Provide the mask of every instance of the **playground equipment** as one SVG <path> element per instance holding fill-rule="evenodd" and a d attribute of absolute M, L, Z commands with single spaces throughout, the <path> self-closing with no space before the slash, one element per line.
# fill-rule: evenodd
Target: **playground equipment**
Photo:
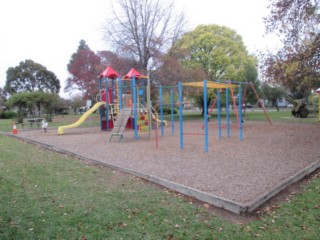
<path fill-rule="evenodd" d="M 305 103 L 301 100 L 295 100 L 291 97 L 288 95 L 286 95 L 285 98 L 287 101 L 293 105 L 293 107 L 291 111 L 292 115 L 295 117 L 307 118 L 309 113 L 313 112 L 311 111 L 313 110 L 308 109 Z"/>
<path fill-rule="evenodd" d="M 81 125 L 91 114 L 97 110 L 100 106 L 105 105 L 105 102 L 97 102 L 96 104 L 80 117 L 79 120 L 72 124 L 58 127 L 58 134 L 61 135 L 63 134 L 65 129 L 68 129 L 77 127 Z"/>
<path fill-rule="evenodd" d="M 109 141 L 109 142 L 113 139 L 111 138 L 115 136 L 119 137 L 119 143 L 123 138 L 123 134 L 125 127 L 127 124 L 129 118 L 132 112 L 132 108 L 123 108 L 120 112 L 115 123 L 114 127 L 113 127 Z"/>
<path fill-rule="evenodd" d="M 168 123 L 162 119 L 159 119 L 153 111 L 150 101 L 150 82 L 149 77 L 141 75 L 138 71 L 133 68 L 124 76 L 122 77 L 109 66 L 99 75 L 99 93 L 96 98 L 97 103 L 76 122 L 72 124 L 64 126 L 60 126 L 58 129 L 58 134 L 62 135 L 65 129 L 77 127 L 83 123 L 87 117 L 95 111 L 99 109 L 100 121 L 100 126 L 101 130 L 112 130 L 109 141 L 111 141 L 113 137 L 119 137 L 119 141 L 123 140 L 123 135 L 125 128 L 134 129 L 135 134 L 135 139 L 138 139 L 138 133 L 148 133 L 150 138 L 151 127 L 153 123 L 164 125 Z"/>
<path fill-rule="evenodd" d="M 158 118 L 155 114 L 152 113 L 152 119 L 161 125 L 162 123 L 164 127 L 165 126 L 168 125 L 167 121 L 166 120 L 162 120 Z"/>
<path fill-rule="evenodd" d="M 151 130 L 154 126 L 156 134 L 156 146 L 158 146 L 157 139 L 157 130 L 159 125 L 161 128 L 161 134 L 163 137 L 163 127 L 168 124 L 163 118 L 163 105 L 171 106 L 171 120 L 172 134 L 174 134 L 174 106 L 178 103 L 174 103 L 174 88 L 178 94 L 179 117 L 180 135 L 180 149 L 184 148 L 183 135 L 193 134 L 184 132 L 183 127 L 183 123 L 182 108 L 183 104 L 182 99 L 182 86 L 200 87 L 203 88 L 204 106 L 204 124 L 203 128 L 205 133 L 199 135 L 204 135 L 204 143 L 205 141 L 204 151 L 208 153 L 208 115 L 212 110 L 216 102 L 218 107 L 218 120 L 219 138 L 221 138 L 221 120 L 220 113 L 221 109 L 220 102 L 220 93 L 222 89 L 226 92 L 226 100 L 227 136 L 230 136 L 229 98 L 230 91 L 236 113 L 239 126 L 240 140 L 243 140 L 242 129 L 242 91 L 241 84 L 234 84 L 230 81 L 226 83 L 212 82 L 204 80 L 203 82 L 183 83 L 179 82 L 178 86 L 159 86 L 159 102 L 156 103 L 155 108 L 151 106 L 150 93 L 150 78 L 142 75 L 133 68 L 124 76 L 120 77 L 109 65 L 106 70 L 99 76 L 99 93 L 97 96 L 97 103 L 90 109 L 75 123 L 58 127 L 58 134 L 62 135 L 65 129 L 73 128 L 78 126 L 84 122 L 87 117 L 95 111 L 99 110 L 101 130 L 111 130 L 109 142 L 116 136 L 120 142 L 124 137 L 124 129 L 129 128 L 134 129 L 134 138 L 137 139 L 140 133 L 147 133 L 151 139 Z M 217 97 L 209 113 L 207 103 L 207 89 L 217 89 Z M 170 103 L 163 103 L 163 89 L 170 89 Z M 239 106 L 237 110 L 234 93 L 234 89 L 238 89 L 238 102 Z M 250 83 L 256 95 L 257 96 L 256 92 L 252 84 Z M 270 124 L 271 122 L 263 108 Z M 157 114 L 160 109 L 160 115 Z"/>
<path fill-rule="evenodd" d="M 235 82 L 229 81 L 225 83 L 216 82 L 212 82 L 205 80 L 203 82 L 179 83 L 178 87 L 179 89 L 179 111 L 180 133 L 180 149 L 184 149 L 184 142 L 183 135 L 204 135 L 204 152 L 208 152 L 208 143 L 209 139 L 208 126 L 208 118 L 212 111 L 216 103 L 218 108 L 218 138 L 220 139 L 222 137 L 221 114 L 220 97 L 221 90 L 225 90 L 226 102 L 226 123 L 227 137 L 231 136 L 230 135 L 230 127 L 229 104 L 229 92 L 231 92 L 231 97 L 233 102 L 233 106 L 237 117 L 237 121 L 239 128 L 239 137 L 241 141 L 243 139 L 242 126 L 242 104 L 245 100 L 245 92 L 242 96 L 242 85 L 245 84 L 245 86 L 250 85 L 256 96 L 260 104 L 264 111 L 264 113 L 269 122 L 270 125 L 272 125 L 270 118 L 269 118 L 265 109 L 260 101 L 252 83 Z M 203 134 L 195 133 L 190 133 L 184 132 L 183 126 L 182 107 L 182 86 L 198 87 L 203 88 L 204 116 L 204 122 L 202 128 L 204 130 Z M 208 112 L 207 99 L 207 89 L 217 89 L 217 96 Z M 235 101 L 235 97 L 234 90 L 238 88 L 238 109 Z"/>
<path fill-rule="evenodd" d="M 204 152 L 208 152 L 209 139 L 208 136 L 208 114 L 205 114 L 208 112 L 207 99 L 207 89 L 209 88 L 214 89 L 218 89 L 218 94 L 222 88 L 226 90 L 226 94 L 227 98 L 229 89 L 239 88 L 239 107 L 241 104 L 241 86 L 232 84 L 221 83 L 217 82 L 212 82 L 205 80 L 202 82 L 198 82 L 186 83 L 182 84 L 180 81 L 178 85 L 179 91 L 179 111 L 180 133 L 180 149 L 183 150 L 184 146 L 184 142 L 183 135 L 190 134 L 193 134 L 184 132 L 183 128 L 182 105 L 182 86 L 200 87 L 203 88 L 204 110 L 204 134 L 203 132 L 204 138 Z M 240 106 L 239 116 L 239 123 L 240 137 L 240 141 L 243 138 L 242 133 L 242 120 L 241 107 Z M 227 125 L 228 137 L 229 135 L 229 126 L 230 128 L 229 121 L 229 107 L 227 107 Z M 221 120 L 219 116 L 218 118 L 219 138 L 221 137 Z M 220 95 L 218 95 L 218 115 L 220 112 Z"/>
<path fill-rule="evenodd" d="M 123 138 L 123 135 L 125 128 L 133 128 L 135 139 L 138 139 L 138 132 L 140 133 L 144 132 L 150 134 L 152 121 L 151 119 L 152 111 L 151 113 L 150 94 L 150 81 L 148 77 L 141 75 L 138 71 L 133 68 L 123 77 L 114 78 L 119 74 L 114 74 L 114 72 L 109 66 L 99 79 L 99 88 L 101 101 L 106 100 L 105 108 L 100 110 L 101 130 L 107 130 L 112 129 L 111 135 L 109 141 L 114 137 L 118 136 L 120 142 Z M 102 87 L 104 83 L 104 88 Z"/>
<path fill-rule="evenodd" d="M 147 133 L 151 138 L 151 129 L 154 122 L 157 125 L 163 126 L 168 123 L 164 120 L 158 118 L 154 108 L 152 107 L 150 97 L 150 80 L 148 76 L 144 76 L 133 68 L 124 76 L 120 77 L 111 67 L 107 67 L 107 69 L 101 74 L 99 79 L 100 101 L 106 101 L 105 109 L 102 108 L 100 112 L 101 125 L 101 129 L 104 130 L 112 129 L 111 135 L 109 141 L 110 141 L 115 137 L 119 137 L 119 141 L 123 140 L 123 135 L 125 128 L 134 128 L 134 135 L 135 139 L 138 139 L 138 133 Z M 102 87 L 104 83 L 104 88 Z"/>

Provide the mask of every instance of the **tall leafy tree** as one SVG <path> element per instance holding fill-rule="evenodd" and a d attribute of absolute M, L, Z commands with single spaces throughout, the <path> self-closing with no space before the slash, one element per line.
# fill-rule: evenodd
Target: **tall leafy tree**
<path fill-rule="evenodd" d="M 7 71 L 7 77 L 5 86 L 4 90 L 10 94 L 28 91 L 27 92 L 43 91 L 44 92 L 59 93 L 60 87 L 60 82 L 54 73 L 48 70 L 42 65 L 31 60 L 27 60 L 20 62 L 19 66 L 14 67 L 10 67 Z"/>
<path fill-rule="evenodd" d="M 176 42 L 170 52 L 184 67 L 195 70 L 201 71 L 203 74 L 203 79 L 192 79 L 195 81 L 206 79 L 210 81 L 223 81 L 228 79 L 237 81 L 258 83 L 257 64 L 257 60 L 255 57 L 248 54 L 241 37 L 233 30 L 226 27 L 215 25 L 200 25 L 193 30 L 183 35 L 181 39 Z M 199 102 L 199 106 L 203 106 L 203 96 L 194 97 L 196 101 Z M 208 105 L 215 96 L 214 94 L 210 94 L 208 100 Z M 253 97 L 253 93 L 246 95 Z"/>
<path fill-rule="evenodd" d="M 243 79 L 240 79 L 240 81 L 244 81 L 248 83 L 252 83 L 255 90 L 259 97 L 261 96 L 261 83 L 258 76 L 258 67 L 257 63 L 258 61 L 256 57 L 250 55 L 247 60 L 247 62 L 245 66 L 244 67 L 244 74 Z M 246 102 L 244 103 L 255 103 L 258 101 L 257 97 L 254 92 L 254 91 L 251 86 L 252 85 L 247 84 L 244 88 L 245 99 L 242 100 Z"/>
<path fill-rule="evenodd" d="M 226 27 L 215 25 L 200 25 L 195 29 L 187 33 L 173 46 L 172 50 L 177 58 L 185 65 L 191 68 L 200 68 L 205 73 L 207 80 L 215 81 L 218 80 L 230 79 L 240 81 L 245 80 L 246 68 L 249 65 L 255 68 L 256 63 L 253 57 L 248 55 L 241 37 L 233 30 Z"/>
<path fill-rule="evenodd" d="M 270 52 L 264 55 L 262 67 L 262 71 L 269 82 L 275 82 L 282 85 L 290 90 L 292 94 L 298 97 L 302 97 L 308 95 L 311 89 L 319 87 L 320 83 L 320 73 L 319 69 L 320 63 L 320 14 L 319 10 L 320 4 L 320 0 L 271 0 L 270 9 L 270 14 L 265 20 L 267 33 L 273 32 L 278 34 L 282 43 L 282 47 L 275 53 Z"/>
<path fill-rule="evenodd" d="M 76 91 L 80 91 L 85 99 L 90 99 L 95 100 L 95 97 L 98 92 L 98 82 L 97 78 L 101 71 L 100 57 L 93 52 L 89 47 L 84 40 L 81 40 L 78 48 L 76 53 L 73 54 L 67 68 L 71 76 L 67 79 L 66 84 L 65 91 L 70 92 Z"/>
<path fill-rule="evenodd" d="M 139 68 L 145 75 L 147 72 L 150 74 L 161 65 L 160 56 L 163 55 L 182 34 L 185 22 L 185 16 L 181 13 L 176 13 L 174 10 L 174 4 L 172 0 L 167 1 L 157 0 L 116 0 L 116 4 L 113 5 L 113 19 L 109 19 L 105 27 L 105 33 L 107 41 L 110 41 L 118 53 L 129 58 L 134 58 L 139 64 Z"/>

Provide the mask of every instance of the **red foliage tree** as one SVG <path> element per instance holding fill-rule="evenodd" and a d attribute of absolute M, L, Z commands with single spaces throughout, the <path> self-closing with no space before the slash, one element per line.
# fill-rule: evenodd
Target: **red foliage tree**
<path fill-rule="evenodd" d="M 267 33 L 273 32 L 278 34 L 283 45 L 281 49 L 276 53 L 268 53 L 263 56 L 261 68 L 261 72 L 269 82 L 273 82 L 281 85 L 289 89 L 292 94 L 296 97 L 306 97 L 312 89 L 316 89 L 320 83 L 320 73 L 319 69 L 320 63 L 320 33 L 319 29 L 320 19 L 320 0 L 272 0 L 270 6 L 271 12 L 268 18 L 265 19 Z"/>
<path fill-rule="evenodd" d="M 73 54 L 67 68 L 71 76 L 67 79 L 67 83 L 65 89 L 66 92 L 71 92 L 77 90 L 82 92 L 84 99 L 88 99 L 95 100 L 95 97 L 98 93 L 98 75 L 102 72 L 101 63 L 101 58 L 92 51 L 85 42 L 84 40 L 81 40 L 77 52 Z"/>

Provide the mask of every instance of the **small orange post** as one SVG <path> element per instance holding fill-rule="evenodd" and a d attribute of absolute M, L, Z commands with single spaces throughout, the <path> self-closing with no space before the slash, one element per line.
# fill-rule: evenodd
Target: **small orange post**
<path fill-rule="evenodd" d="M 18 132 L 17 128 L 15 123 L 14 122 L 12 132 L 13 134 L 17 134 Z"/>

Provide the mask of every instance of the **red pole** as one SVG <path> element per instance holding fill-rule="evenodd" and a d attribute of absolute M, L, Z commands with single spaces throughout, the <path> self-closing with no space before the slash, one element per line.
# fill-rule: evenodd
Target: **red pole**
<path fill-rule="evenodd" d="M 259 97 L 255 89 L 253 84 L 252 83 L 251 81 L 250 84 L 253 90 L 258 101 L 258 102 L 262 108 L 267 119 L 270 125 L 272 125 L 272 123 L 268 115 L 264 106 L 261 102 Z"/>
<path fill-rule="evenodd" d="M 212 112 L 217 100 L 217 97 L 216 97 L 213 103 L 208 112 L 209 114 L 210 116 Z M 201 128 L 202 129 L 204 129 L 204 122 Z M 221 88 L 220 91 L 221 93 Z"/>
<path fill-rule="evenodd" d="M 240 124 L 240 120 L 239 119 L 237 106 L 234 98 L 233 88 L 230 88 L 231 93 L 234 107 L 237 120 L 238 124 Z M 231 82 L 228 83 L 231 84 Z"/>

